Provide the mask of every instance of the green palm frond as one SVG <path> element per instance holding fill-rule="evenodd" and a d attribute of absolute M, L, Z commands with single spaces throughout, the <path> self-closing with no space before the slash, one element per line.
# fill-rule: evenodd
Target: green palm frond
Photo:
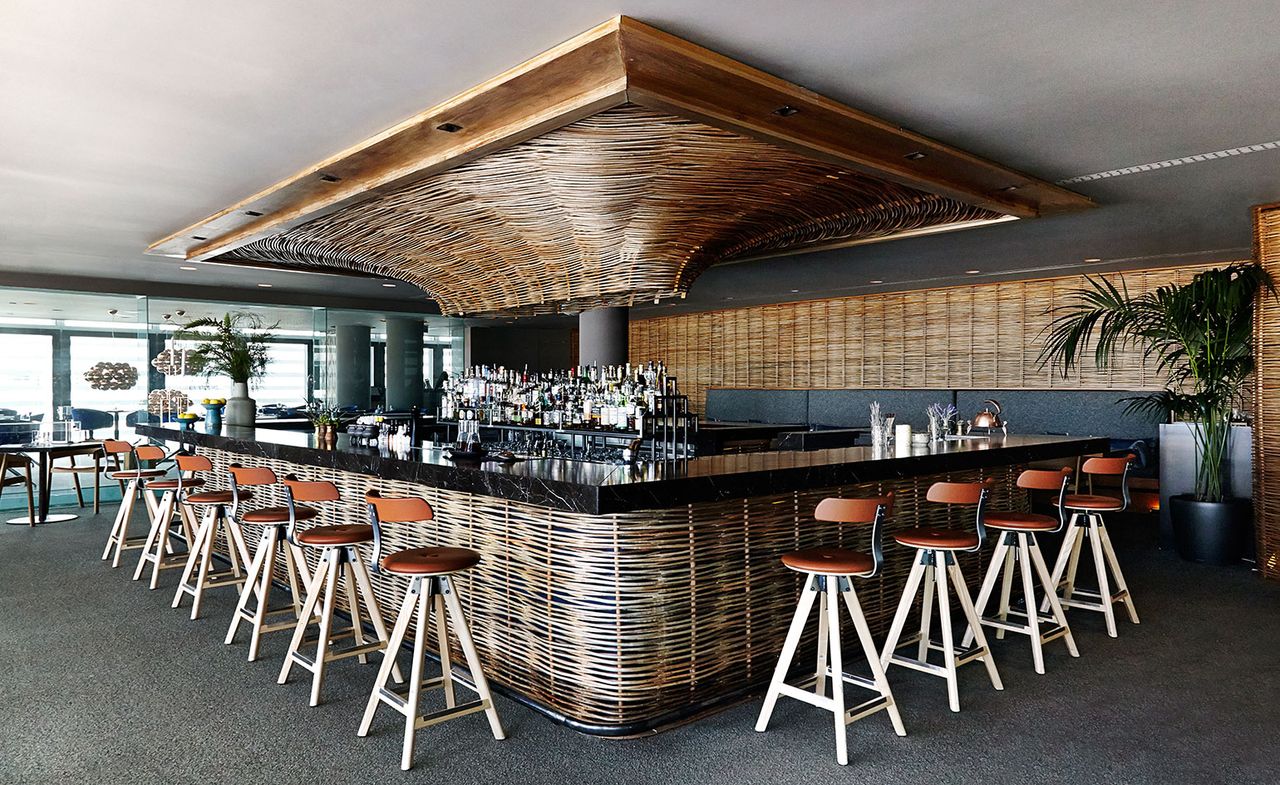
<path fill-rule="evenodd" d="M 200 344 L 192 352 L 191 361 L 195 371 L 207 377 L 221 375 L 229 377 L 233 382 L 246 382 L 259 378 L 264 374 L 269 361 L 268 348 L 270 333 L 278 324 L 267 326 L 257 315 L 241 312 L 225 314 L 221 319 L 205 317 L 188 322 L 176 335 L 177 339 L 195 341 Z"/>

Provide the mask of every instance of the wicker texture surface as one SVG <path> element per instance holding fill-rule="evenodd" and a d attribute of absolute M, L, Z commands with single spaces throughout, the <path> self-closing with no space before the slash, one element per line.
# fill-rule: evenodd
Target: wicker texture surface
<path fill-rule="evenodd" d="M 631 321 L 629 351 L 632 363 L 661 359 L 678 378 L 694 409 L 704 411 L 708 387 L 827 389 L 1158 389 L 1163 386 L 1160 372 L 1137 350 L 1121 350 L 1111 368 L 1098 371 L 1089 361 L 1068 379 L 1038 366 L 1042 330 L 1053 319 L 1049 310 L 1084 283 L 1082 276 L 984 284 L 786 303 Z M 1186 283 L 1197 272 L 1224 264 L 1215 264 L 1125 272 L 1122 277 L 1132 294 L 1172 282 Z"/>
<path fill-rule="evenodd" d="M 1000 218 L 1000 214 L 839 168 L 735 133 L 629 104 L 605 111 L 396 190 L 223 254 L 217 260 L 259 262 L 318 268 L 339 267 L 407 281 L 427 291 L 445 314 L 546 313 L 608 305 L 627 305 L 684 293 L 706 266 L 740 257 L 854 238 L 886 237 L 900 232 L 960 222 Z"/>
<path fill-rule="evenodd" d="M 923 502 L 925 489 L 938 477 L 911 478 L 889 483 L 822 489 L 604 516 L 568 513 L 487 497 L 201 448 L 222 475 L 230 461 L 337 483 L 345 501 L 321 506 L 322 516 L 305 526 L 365 521 L 363 493 L 374 486 L 385 495 L 421 495 L 435 507 L 434 523 L 387 526 L 384 551 L 427 545 L 462 546 L 481 552 L 481 564 L 458 578 L 459 592 L 489 678 L 574 722 L 600 729 L 657 726 L 696 707 L 724 702 L 768 681 L 801 588 L 799 577 L 778 562 L 782 552 L 831 544 L 866 549 L 869 524 L 818 523 L 811 518 L 818 501 L 829 496 L 871 496 L 896 491 L 895 511 L 886 528 L 886 566 L 880 578 L 856 583 L 872 631 L 882 636 L 890 623 L 915 551 L 892 544 L 891 532 L 919 525 L 972 527 L 972 508 L 951 509 Z M 1011 489 L 1022 466 L 989 469 L 997 481 L 992 508 L 1025 509 L 1025 496 Z M 383 573 L 372 576 L 383 613 L 393 616 L 407 585 L 406 579 Z M 978 555 L 960 554 L 967 580 L 975 587 L 980 576 Z M 257 506 L 282 503 L 277 488 L 263 488 Z M 977 480 L 978 473 L 955 473 L 946 479 Z M 811 629 L 804 648 L 813 651 L 816 632 Z M 251 542 L 257 528 L 246 524 Z"/>
<path fill-rule="evenodd" d="M 1260 298 L 1255 314 L 1254 346 L 1256 365 L 1254 380 L 1254 491 L 1253 498 L 1257 544 L 1257 564 L 1263 576 L 1271 581 L 1280 581 L 1280 304 L 1273 298 Z M 1276 279 L 1280 281 L 1280 203 L 1254 208 L 1254 241 L 1256 258 Z"/>

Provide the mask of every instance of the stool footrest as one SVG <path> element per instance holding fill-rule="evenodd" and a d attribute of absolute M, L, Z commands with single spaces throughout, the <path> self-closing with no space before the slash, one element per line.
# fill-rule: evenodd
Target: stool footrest
<path fill-rule="evenodd" d="M 415 720 L 415 730 L 420 729 L 441 723 L 451 719 L 488 710 L 490 706 L 490 700 L 477 700 L 444 709 L 428 714 L 417 716 Z"/>
<path fill-rule="evenodd" d="M 384 641 L 377 641 L 342 649 L 325 651 L 324 660 L 330 662 L 373 653 L 384 650 L 386 645 Z M 316 666 L 315 659 L 296 650 L 290 655 L 294 661 L 314 673 Z"/>

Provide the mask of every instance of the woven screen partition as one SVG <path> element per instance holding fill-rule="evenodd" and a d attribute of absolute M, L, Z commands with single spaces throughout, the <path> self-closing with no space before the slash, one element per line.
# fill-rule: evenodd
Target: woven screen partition
<path fill-rule="evenodd" d="M 1255 356 L 1257 363 L 1254 394 L 1254 505 L 1257 540 L 1258 567 L 1265 578 L 1280 582 L 1280 302 L 1265 298 L 1259 303 L 1255 316 Z M 1258 207 L 1254 209 L 1255 254 L 1258 261 L 1280 281 L 1280 203 Z"/>
<path fill-rule="evenodd" d="M 1082 275 L 1046 279 L 996 283 L 788 303 L 632 321 L 630 329 L 630 361 L 664 360 L 698 411 L 703 411 L 708 387 L 776 389 L 1161 389 L 1161 378 L 1138 351 L 1123 352 L 1110 370 L 1098 371 L 1089 364 L 1068 380 L 1038 366 L 1042 329 L 1050 322 L 1049 309 L 1084 282 Z M 1198 272 L 1223 263 L 1125 272 L 1123 278 L 1131 292 L 1140 292 L 1171 282 L 1185 282 Z"/>

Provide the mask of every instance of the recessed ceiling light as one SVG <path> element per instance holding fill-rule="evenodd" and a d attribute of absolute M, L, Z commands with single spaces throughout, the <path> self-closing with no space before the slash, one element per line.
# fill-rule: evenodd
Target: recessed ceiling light
<path fill-rule="evenodd" d="M 1098 262 L 1103 261 L 1099 258 L 1087 258 L 1082 261 L 1088 263 Z"/>
<path fill-rule="evenodd" d="M 319 179 L 324 182 L 328 183 L 332 183 L 339 182 L 342 178 L 332 174 L 326 173 L 321 174 Z"/>
<path fill-rule="evenodd" d="M 391 283 L 384 283 L 381 285 L 385 288 L 395 288 L 397 284 Z"/>
<path fill-rule="evenodd" d="M 869 281 L 870 284 L 883 284 L 884 282 L 883 280 L 879 279 L 874 279 Z"/>
<path fill-rule="evenodd" d="M 737 299 L 733 296 L 728 296 L 724 297 L 724 300 L 732 300 Z"/>
<path fill-rule="evenodd" d="M 926 153 L 919 151 L 915 151 L 905 155 L 904 158 L 914 161 L 922 159 L 928 156 Z"/>
<path fill-rule="evenodd" d="M 464 129 L 463 127 L 454 123 L 445 122 L 437 126 L 437 130 L 439 130 L 448 133 L 455 133 Z"/>
<path fill-rule="evenodd" d="M 259 217 L 263 215 L 261 212 L 253 210 L 245 210 L 245 215 L 252 217 Z"/>
<path fill-rule="evenodd" d="M 191 239 L 199 241 L 204 241 L 208 239 L 206 236 L 198 236 L 192 235 Z"/>
<path fill-rule="evenodd" d="M 266 283 L 258 283 L 257 285 L 258 287 L 267 288 L 271 288 L 274 284 Z"/>
<path fill-rule="evenodd" d="M 796 114 L 801 110 L 789 105 L 784 105 L 772 111 L 773 114 L 783 117 L 789 117 Z"/>
<path fill-rule="evenodd" d="M 975 269 L 965 270 L 965 274 L 973 275 L 981 273 L 981 270 Z"/>
<path fill-rule="evenodd" d="M 199 268 L 192 266 L 182 266 L 178 269 L 188 271 L 195 271 Z"/>
<path fill-rule="evenodd" d="M 1017 185 L 1011 185 L 997 190 L 1000 192 L 1012 192 L 1017 190 L 1021 187 Z"/>
<path fill-rule="evenodd" d="M 793 293 L 797 293 L 801 290 L 797 289 L 791 289 L 790 292 Z"/>

